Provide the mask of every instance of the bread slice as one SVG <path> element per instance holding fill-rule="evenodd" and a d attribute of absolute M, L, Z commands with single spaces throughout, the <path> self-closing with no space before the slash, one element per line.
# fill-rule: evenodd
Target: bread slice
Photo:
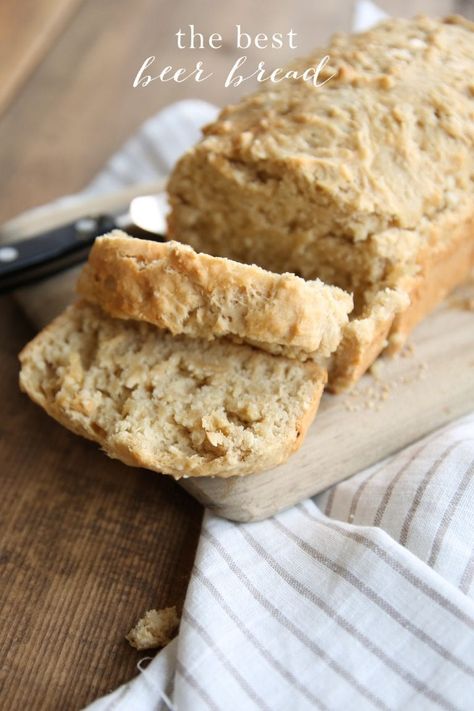
<path fill-rule="evenodd" d="M 474 23 L 458 17 L 441 20 L 422 17 L 411 19 L 391 19 L 363 34 L 335 36 L 329 46 L 291 64 L 290 69 L 301 71 L 327 55 L 331 58 L 321 79 L 330 80 L 317 90 L 309 81 L 286 81 L 263 88 L 222 111 L 218 119 L 204 130 L 203 139 L 180 159 L 167 185 L 171 201 L 168 236 L 215 255 L 255 263 L 270 270 L 295 272 L 307 279 L 319 278 L 354 294 L 355 308 L 341 345 L 336 354 L 329 385 L 336 390 L 352 383 L 388 343 L 391 351 L 401 348 L 412 327 L 452 288 L 464 280 L 474 261 L 474 137 L 473 122 Z M 384 300 L 384 327 L 380 318 L 380 300 Z M 374 331 L 375 342 L 366 340 L 369 329 Z M 389 305 L 386 290 L 392 290 Z"/>
<path fill-rule="evenodd" d="M 20 387 L 59 422 L 71 430 L 99 443 L 108 455 L 130 465 L 141 466 L 179 478 L 186 476 L 229 476 L 250 474 L 277 466 L 299 447 L 316 412 L 326 379 L 326 371 L 312 362 L 305 363 L 276 356 L 222 339 L 211 341 L 172 335 L 147 323 L 115 319 L 105 314 L 97 306 L 79 302 L 69 308 L 37 336 L 21 353 Z"/>
<path fill-rule="evenodd" d="M 133 238 L 120 231 L 115 231 L 96 240 L 77 285 L 79 294 L 114 317 L 146 321 L 171 332 L 209 340 L 226 336 L 239 342 L 249 343 L 267 351 L 305 360 L 311 357 L 326 357 L 336 350 L 353 306 L 352 296 L 338 288 L 325 285 L 320 280 L 306 281 L 292 274 L 276 274 L 255 266 L 197 253 L 190 247 L 176 242 L 162 243 Z"/>

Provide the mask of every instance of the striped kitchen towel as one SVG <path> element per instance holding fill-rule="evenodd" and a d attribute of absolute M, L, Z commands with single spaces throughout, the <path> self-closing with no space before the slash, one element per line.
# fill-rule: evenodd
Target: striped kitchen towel
<path fill-rule="evenodd" d="M 91 706 L 89 711 L 218 710 L 356 709 L 474 709 L 474 417 L 474 413 L 312 499 L 263 522 L 248 524 L 229 523 L 207 512 L 177 639 L 161 652 L 136 679 Z"/>

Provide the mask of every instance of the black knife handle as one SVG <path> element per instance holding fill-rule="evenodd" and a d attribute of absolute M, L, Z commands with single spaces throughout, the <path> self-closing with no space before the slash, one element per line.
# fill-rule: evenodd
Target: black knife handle
<path fill-rule="evenodd" d="M 50 276 L 62 270 L 84 261 L 96 237 L 115 228 L 116 224 L 112 217 L 105 215 L 94 217 L 83 217 L 73 223 L 59 227 L 47 233 L 19 241 L 7 244 L 0 244 L 0 293 L 4 293 L 29 284 Z"/>

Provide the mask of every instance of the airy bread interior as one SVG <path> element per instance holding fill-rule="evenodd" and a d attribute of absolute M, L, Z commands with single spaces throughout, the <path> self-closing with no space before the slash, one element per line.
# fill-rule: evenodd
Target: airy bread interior
<path fill-rule="evenodd" d="M 326 372 L 315 364 L 279 357 L 222 339 L 212 342 L 172 335 L 146 323 L 114 319 L 104 314 L 98 307 L 82 302 L 70 307 L 26 347 L 20 357 L 22 364 L 20 386 L 51 415 L 68 428 L 100 443 L 106 452 L 130 465 L 143 466 L 176 477 L 210 475 L 226 476 L 247 474 L 270 468 L 282 462 L 300 445 L 316 411 L 326 378 Z"/>

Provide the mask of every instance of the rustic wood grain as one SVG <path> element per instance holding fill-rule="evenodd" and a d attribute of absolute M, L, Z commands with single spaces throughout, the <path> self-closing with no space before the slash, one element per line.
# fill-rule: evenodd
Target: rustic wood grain
<path fill-rule="evenodd" d="M 58 36 L 71 19 L 81 0 L 14 0 L 2 0 L 0 7 L 0 63 L 2 80 L 0 84 L 0 116 L 51 48 Z"/>
<path fill-rule="evenodd" d="M 170 480 L 143 470 L 133 470 L 104 456 L 95 446 L 79 439 L 54 423 L 17 390 L 17 351 L 32 335 L 32 330 L 10 298 L 0 299 L 0 379 L 3 384 L 0 441 L 2 492 L 0 499 L 1 583 L 0 685 L 2 689 L 0 708 L 76 709 L 134 676 L 139 656 L 122 637 L 147 608 L 182 604 L 200 527 L 201 507 Z"/>
<path fill-rule="evenodd" d="M 253 0 L 230 4 L 203 0 L 196 4 L 189 1 L 170 4 L 164 0 L 135 0 L 132 6 L 128 0 L 84 0 L 75 18 L 38 69 L 29 84 L 0 121 L 0 165 L 2 169 L 2 193 L 0 197 L 0 220 L 5 220 L 27 208 L 80 189 L 96 174 L 106 160 L 144 120 L 169 103 L 180 99 L 197 97 L 219 104 L 234 100 L 252 86 L 243 84 L 240 90 L 225 89 L 223 85 L 225 73 L 242 52 L 234 46 L 234 25 L 239 22 L 242 27 L 255 32 L 262 26 L 267 33 L 293 27 L 301 33 L 301 50 L 305 51 L 341 24 L 341 10 L 304 0 L 294 17 L 289 16 L 289 6 L 262 0 L 257 18 Z M 132 89 L 132 80 L 145 58 L 151 55 L 157 56 L 157 65 L 193 66 L 197 59 L 212 67 L 217 79 L 197 85 L 155 82 L 146 89 Z M 177 48 L 174 32 L 192 23 L 205 34 L 220 31 L 224 38 L 224 47 L 220 50 L 181 50 Z M 253 49 L 248 51 L 249 64 L 256 65 L 258 59 L 283 62 L 294 52 L 287 49 L 271 54 Z M 314 18 L 312 33 L 304 32 L 310 18 Z M 349 15 L 344 18 L 343 26 L 348 29 Z"/>

